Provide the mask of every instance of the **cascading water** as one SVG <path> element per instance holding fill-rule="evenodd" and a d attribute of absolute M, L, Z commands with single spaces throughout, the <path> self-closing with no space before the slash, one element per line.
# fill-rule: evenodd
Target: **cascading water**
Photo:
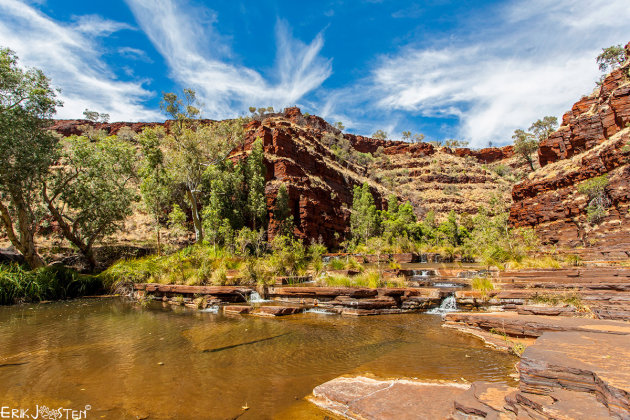
<path fill-rule="evenodd" d="M 412 270 L 412 277 L 418 278 L 417 277 L 425 278 L 435 276 L 435 271 L 433 270 Z"/>
<path fill-rule="evenodd" d="M 435 287 L 442 288 L 461 288 L 464 286 L 463 285 L 459 283 L 443 282 L 436 282 L 432 285 Z"/>
<path fill-rule="evenodd" d="M 457 311 L 457 306 L 456 299 L 454 295 L 450 295 L 444 299 L 443 299 L 439 307 L 427 311 L 427 313 L 432 314 L 436 314 L 443 315 L 447 313 Z"/>
<path fill-rule="evenodd" d="M 266 300 L 262 298 L 260 294 L 256 291 L 252 291 L 251 295 L 250 293 L 249 302 L 252 303 L 260 303 L 267 302 L 270 300 Z"/>
<path fill-rule="evenodd" d="M 306 313 L 312 313 L 328 315 L 333 315 L 336 313 L 335 312 L 328 310 L 320 308 L 311 308 L 304 311 Z"/>

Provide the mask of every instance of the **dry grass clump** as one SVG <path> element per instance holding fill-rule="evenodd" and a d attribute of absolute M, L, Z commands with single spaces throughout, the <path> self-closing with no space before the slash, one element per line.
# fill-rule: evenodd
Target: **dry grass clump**
<path fill-rule="evenodd" d="M 474 277 L 471 282 L 471 287 L 472 289 L 481 293 L 483 297 L 486 297 L 489 292 L 495 289 L 494 283 L 492 279 L 488 277 Z"/>
<path fill-rule="evenodd" d="M 342 275 L 331 274 L 326 276 L 320 281 L 321 285 L 333 287 L 379 288 L 388 287 L 394 288 L 397 287 L 406 287 L 406 281 L 404 277 L 384 278 L 378 270 L 370 269 L 356 276 L 351 277 Z"/>

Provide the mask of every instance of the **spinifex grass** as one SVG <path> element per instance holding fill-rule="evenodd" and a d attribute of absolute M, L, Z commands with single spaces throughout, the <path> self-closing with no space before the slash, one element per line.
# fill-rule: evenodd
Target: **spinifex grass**
<path fill-rule="evenodd" d="M 358 287 L 377 288 L 386 287 L 404 287 L 406 283 L 405 279 L 401 277 L 389 278 L 385 278 L 376 270 L 367 270 L 357 276 L 331 275 L 326 276 L 322 281 L 324 285 L 329 286 Z"/>

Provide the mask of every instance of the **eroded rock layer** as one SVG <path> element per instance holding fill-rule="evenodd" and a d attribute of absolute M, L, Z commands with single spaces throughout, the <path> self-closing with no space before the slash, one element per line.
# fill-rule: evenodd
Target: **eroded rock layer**
<path fill-rule="evenodd" d="M 512 193 L 513 203 L 509 220 L 516 226 L 534 227 L 544 243 L 583 248 L 580 252 L 588 258 L 605 259 L 624 259 L 630 257 L 630 62 L 612 72 L 592 94 L 581 99 L 564 115 L 561 127 L 540 145 L 539 158 L 542 168 L 531 174 L 529 178 L 514 187 Z M 597 176 L 608 176 L 605 201 L 607 205 L 604 219 L 595 221 L 588 215 L 589 199 L 585 194 L 579 192 L 579 185 Z"/>
<path fill-rule="evenodd" d="M 320 117 L 302 114 L 299 108 L 294 107 L 253 120 L 247 124 L 244 144 L 232 152 L 231 159 L 236 160 L 246 156 L 257 137 L 263 140 L 267 173 L 266 196 L 269 212 L 269 233 L 272 238 L 279 228 L 272 212 L 279 187 L 283 184 L 287 187 L 296 236 L 307 241 L 318 240 L 335 249 L 347 237 L 354 186 L 368 183 L 378 208 L 384 208 L 390 193 L 411 202 L 420 217 L 432 209 L 440 220 L 453 209 L 459 213 L 475 213 L 479 205 L 488 202 L 498 195 L 508 204 L 511 184 L 483 165 L 513 160 L 513 151 L 511 147 L 472 150 L 467 148 L 453 149 L 420 143 L 374 139 L 351 134 L 343 134 Z M 95 123 L 84 120 L 57 120 L 51 128 L 64 136 L 81 134 L 86 126 L 111 134 L 138 133 L 146 127 L 163 125 L 168 133 L 172 120 L 161 123 Z M 210 119 L 201 123 L 212 123 Z"/>

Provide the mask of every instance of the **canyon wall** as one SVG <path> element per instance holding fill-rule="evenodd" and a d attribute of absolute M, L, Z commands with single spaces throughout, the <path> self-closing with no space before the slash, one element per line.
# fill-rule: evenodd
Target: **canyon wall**
<path fill-rule="evenodd" d="M 509 219 L 513 225 L 535 228 L 544 243 L 550 245 L 576 247 L 589 258 L 606 259 L 629 258 L 630 251 L 630 62 L 606 76 L 601 85 L 591 95 L 583 97 L 563 116 L 562 126 L 545 141 L 541 143 L 538 155 L 542 168 L 531 174 L 529 178 L 514 187 L 512 193 L 513 202 Z M 610 180 L 605 192 L 610 205 L 602 223 L 592 223 L 587 216 L 589 201 L 585 195 L 578 192 L 579 184 L 604 174 Z M 630 52 L 630 44 L 625 48 Z"/>
<path fill-rule="evenodd" d="M 432 209 L 440 220 L 451 211 L 474 213 L 480 205 L 489 203 L 496 195 L 503 197 L 507 206 L 511 184 L 485 166 L 514 159 L 512 147 L 473 150 L 466 148 L 451 149 L 430 144 L 376 139 L 350 134 L 343 134 L 320 117 L 302 114 L 299 108 L 294 107 L 250 121 L 245 127 L 245 143 L 231 153 L 230 158 L 236 160 L 246 156 L 257 138 L 262 138 L 265 155 L 266 173 L 266 196 L 269 209 L 273 209 L 280 185 L 285 184 L 289 194 L 289 202 L 295 225 L 296 236 L 307 241 L 320 240 L 334 249 L 347 237 L 354 186 L 368 182 L 378 209 L 385 208 L 388 195 L 394 194 L 402 200 L 410 200 L 419 218 Z M 84 120 L 56 120 L 51 128 L 64 136 L 81 134 L 86 125 L 113 135 L 125 132 L 139 132 L 146 127 L 161 125 L 168 131 L 173 122 L 155 123 L 122 122 L 108 123 L 95 123 Z M 333 149 L 344 140 L 350 152 L 369 154 L 369 158 L 361 163 L 340 157 Z M 269 234 L 273 237 L 278 227 L 271 210 L 269 216 Z"/>

